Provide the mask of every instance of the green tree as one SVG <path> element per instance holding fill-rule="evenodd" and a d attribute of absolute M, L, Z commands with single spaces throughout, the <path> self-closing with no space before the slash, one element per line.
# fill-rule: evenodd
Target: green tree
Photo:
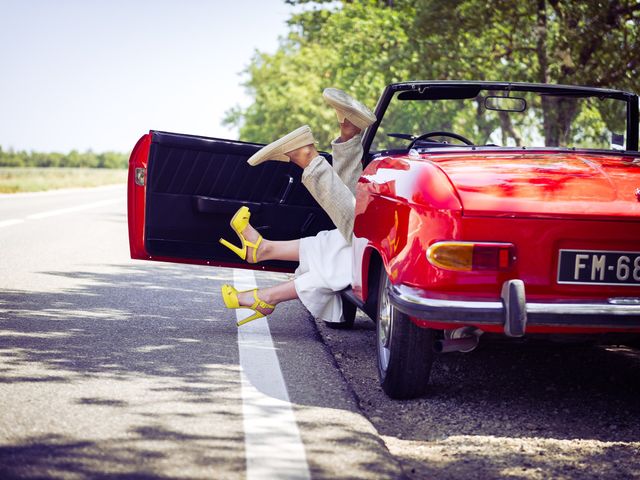
<path fill-rule="evenodd" d="M 370 105 L 374 105 L 383 88 L 389 83 L 403 80 L 408 77 L 413 49 L 406 27 L 406 19 L 411 17 L 413 10 L 411 6 L 395 9 L 379 6 L 377 1 L 346 3 L 337 10 L 310 11 L 294 16 L 290 22 L 291 32 L 275 54 L 256 53 L 247 71 L 248 79 L 245 85 L 255 102 L 246 109 L 236 108 L 227 113 L 225 124 L 240 126 L 240 137 L 246 141 L 268 142 L 303 124 L 309 124 L 322 148 L 326 148 L 335 134 L 335 115 L 321 99 L 322 90 L 329 86 L 341 88 Z"/>
<path fill-rule="evenodd" d="M 421 60 L 414 74 L 428 78 L 517 81 L 584 85 L 639 90 L 640 4 L 637 0 L 602 0 L 586 2 L 582 0 L 539 0 L 528 2 L 513 0 L 417 0 L 417 12 L 413 36 L 426 39 L 418 44 Z M 545 97 L 542 103 L 547 144 L 556 145 L 566 142 L 570 123 L 579 113 L 575 102 L 564 98 Z M 438 45 L 447 45 L 447 50 L 438 49 Z"/>
<path fill-rule="evenodd" d="M 97 155 L 98 162 L 96 166 L 102 168 L 126 168 L 128 163 L 128 156 L 124 154 L 116 152 L 109 151 Z"/>
<path fill-rule="evenodd" d="M 247 141 L 268 142 L 306 122 L 311 126 L 321 146 L 325 149 L 335 130 L 332 113 L 323 103 L 320 95 L 323 88 L 333 86 L 343 89 L 372 106 L 386 84 L 397 81 L 429 79 L 491 80 L 573 84 L 640 90 L 640 0 L 539 0 L 527 2 L 516 0 L 351 0 L 340 4 L 319 0 L 287 0 L 288 4 L 307 5 L 306 10 L 291 17 L 289 34 L 275 54 L 256 53 L 246 73 L 248 78 L 245 84 L 254 101 L 247 109 L 236 107 L 227 113 L 225 123 L 240 127 L 240 137 Z M 575 117 L 587 115 L 566 100 L 547 98 L 540 107 L 543 111 L 546 137 L 549 145 L 565 141 L 570 132 L 567 126 Z M 502 129 L 516 139 L 516 132 L 501 117 Z M 600 111 L 600 117 L 612 116 L 610 112 Z M 553 112 L 564 111 L 562 118 Z"/>

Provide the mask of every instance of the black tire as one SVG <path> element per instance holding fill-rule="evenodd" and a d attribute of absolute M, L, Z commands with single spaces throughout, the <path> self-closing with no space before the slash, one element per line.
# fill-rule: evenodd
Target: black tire
<path fill-rule="evenodd" d="M 354 325 L 355 318 L 357 311 L 357 307 L 352 303 L 344 298 L 342 298 L 342 310 L 344 322 L 325 322 L 326 326 L 332 329 L 339 329 L 341 330 L 352 329 Z"/>
<path fill-rule="evenodd" d="M 435 339 L 435 332 L 431 329 L 420 328 L 410 321 L 409 317 L 395 308 L 389 301 L 388 288 L 390 282 L 384 268 L 382 268 L 379 283 L 377 309 L 377 359 L 378 371 L 381 385 L 385 393 L 390 397 L 396 399 L 409 399 L 418 397 L 423 395 L 427 388 L 431 369 L 435 354 L 433 347 Z"/>

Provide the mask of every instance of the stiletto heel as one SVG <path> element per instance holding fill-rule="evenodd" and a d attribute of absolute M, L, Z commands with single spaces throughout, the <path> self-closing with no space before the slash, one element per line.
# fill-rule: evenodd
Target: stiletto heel
<path fill-rule="evenodd" d="M 218 241 L 237 255 L 243 260 L 247 260 L 247 247 L 253 248 L 253 262 L 248 263 L 257 263 L 257 254 L 258 248 L 263 239 L 263 237 L 258 233 L 258 239 L 254 242 L 248 242 L 241 232 L 249 225 L 250 215 L 249 207 L 243 206 L 235 213 L 230 222 L 230 226 L 234 230 L 241 241 L 241 247 L 239 247 L 222 238 Z"/>
<path fill-rule="evenodd" d="M 232 251 L 244 260 L 246 259 L 246 248 L 244 249 L 238 247 L 232 244 L 226 240 L 220 237 L 219 241 L 220 243 Z"/>
<path fill-rule="evenodd" d="M 259 311 L 258 308 L 274 310 L 275 306 L 267 303 L 260 299 L 257 294 L 257 289 L 243 291 L 239 291 L 232 286 L 224 283 L 221 288 L 222 295 L 225 306 L 229 309 L 235 309 L 244 308 L 253 310 L 254 314 L 242 320 L 236 322 L 238 326 L 240 326 L 252 321 L 266 316 L 267 315 Z M 248 292 L 252 290 L 255 301 L 251 306 L 243 306 L 239 304 L 238 294 Z"/>

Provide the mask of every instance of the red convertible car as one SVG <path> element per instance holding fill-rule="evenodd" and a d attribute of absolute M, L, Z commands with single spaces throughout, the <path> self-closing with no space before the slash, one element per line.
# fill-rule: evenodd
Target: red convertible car
<path fill-rule="evenodd" d="M 617 90 L 551 85 L 491 82 L 421 82 L 394 83 L 386 88 L 376 108 L 377 122 L 367 130 L 363 139 L 365 170 L 358 183 L 353 248 L 354 276 L 351 289 L 343 292 L 346 326 L 351 326 L 357 306 L 377 322 L 377 364 L 383 390 L 393 398 L 408 398 L 424 394 L 436 352 L 473 350 L 483 332 L 510 337 L 545 334 L 592 339 L 634 340 L 640 336 L 640 155 L 638 151 L 638 96 Z M 220 237 L 233 237 L 228 221 L 241 204 L 250 206 L 253 224 L 269 239 L 293 239 L 335 227 L 301 184 L 299 168 L 284 162 L 269 162 L 251 168 L 245 160 L 263 145 L 154 131 L 142 136 L 131 155 L 129 175 L 129 233 L 132 258 L 293 272 L 295 264 L 268 261 L 257 266 L 242 263 L 216 241 Z"/>

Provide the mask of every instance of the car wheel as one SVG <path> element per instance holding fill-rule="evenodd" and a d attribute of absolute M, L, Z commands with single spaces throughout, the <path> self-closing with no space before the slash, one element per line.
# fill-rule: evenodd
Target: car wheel
<path fill-rule="evenodd" d="M 428 384 L 431 368 L 435 354 L 433 347 L 435 335 L 433 330 L 418 327 L 412 322 L 407 315 L 399 311 L 390 303 L 388 289 L 391 281 L 382 267 L 379 284 L 377 310 L 377 359 L 379 376 L 382 388 L 389 397 L 397 399 L 408 399 L 418 397 L 424 394 Z"/>
<path fill-rule="evenodd" d="M 342 311 L 344 322 L 325 322 L 326 326 L 332 329 L 352 329 L 354 325 L 355 318 L 357 311 L 356 305 L 342 298 Z"/>

